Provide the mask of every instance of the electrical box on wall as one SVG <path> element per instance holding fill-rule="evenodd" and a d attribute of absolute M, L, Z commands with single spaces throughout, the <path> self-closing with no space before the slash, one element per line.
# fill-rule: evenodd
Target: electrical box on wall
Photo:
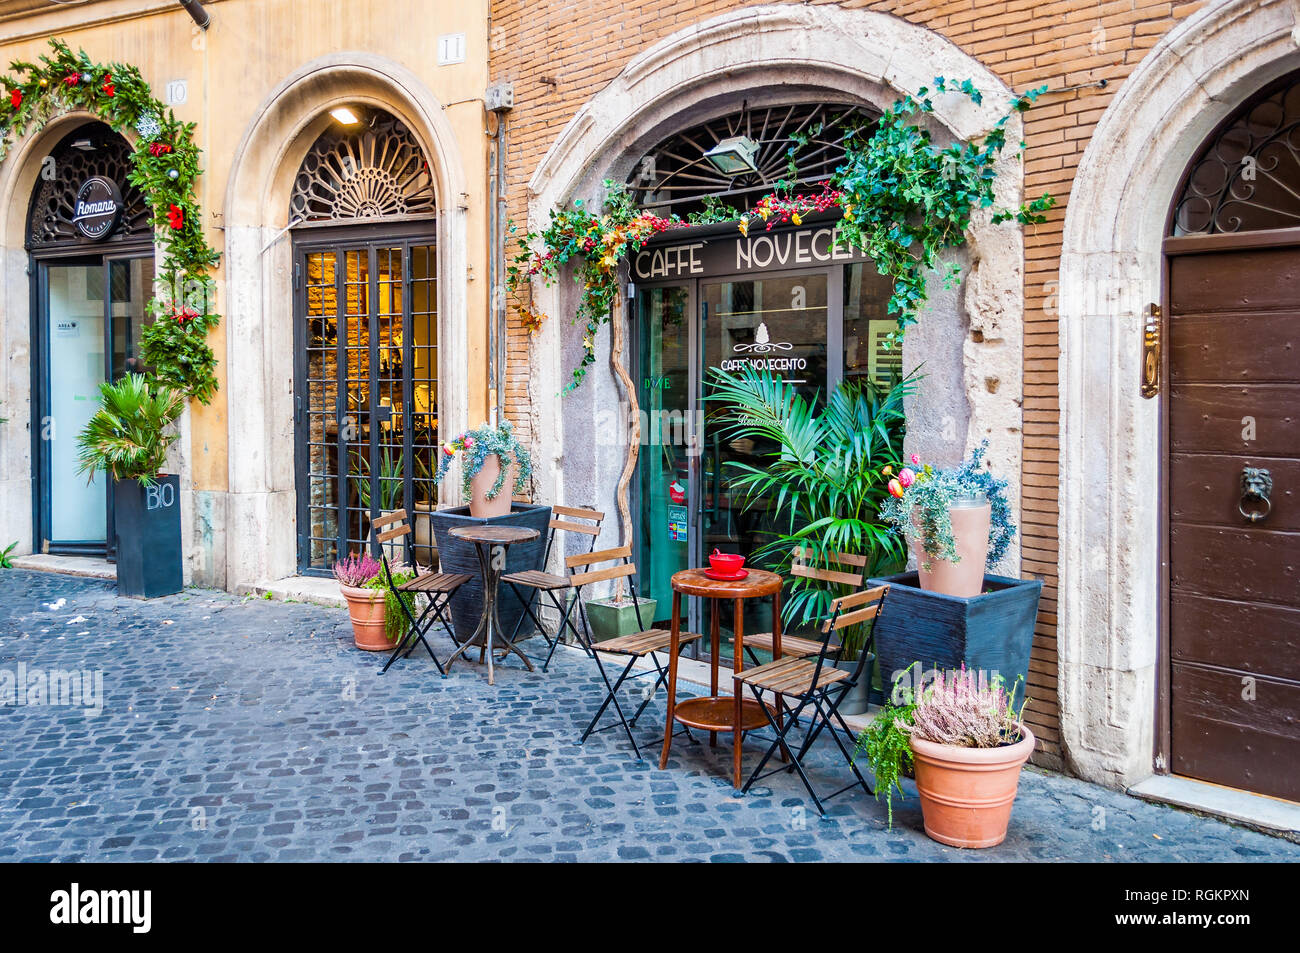
<path fill-rule="evenodd" d="M 489 86 L 485 93 L 484 100 L 486 109 L 491 112 L 506 112 L 514 108 L 514 92 L 512 83 L 498 83 Z"/>

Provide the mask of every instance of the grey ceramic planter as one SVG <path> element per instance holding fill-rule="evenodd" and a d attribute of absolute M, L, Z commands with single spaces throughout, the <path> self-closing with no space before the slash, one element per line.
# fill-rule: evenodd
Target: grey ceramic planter
<path fill-rule="evenodd" d="M 468 506 L 435 511 L 429 514 L 442 572 L 468 574 L 472 578 L 452 596 L 450 612 L 456 641 L 461 642 L 473 633 L 481 617 L 483 606 L 483 583 L 474 543 L 450 536 L 450 530 L 459 526 L 502 525 L 529 528 L 539 531 L 536 540 L 507 547 L 506 573 L 543 569 L 548 528 L 551 517 L 551 507 L 544 505 L 514 503 L 509 513 L 496 517 L 478 518 L 470 516 Z M 523 606 L 508 584 L 503 583 L 498 598 L 498 614 L 506 636 L 510 635 L 523 613 Z M 526 620 L 520 628 L 521 640 L 532 633 L 532 625 Z M 528 590 L 521 588 L 521 593 L 528 596 Z"/>
<path fill-rule="evenodd" d="M 890 584 L 891 589 L 874 629 L 884 694 L 889 696 L 897 675 L 919 660 L 922 671 L 957 669 L 964 663 L 967 669 L 1001 674 L 1008 690 L 1027 675 L 1042 581 L 985 575 L 982 594 L 965 599 L 920 589 L 916 571 L 868 580 L 868 585 Z M 1016 691 L 1017 704 L 1024 699 L 1024 680 Z"/>

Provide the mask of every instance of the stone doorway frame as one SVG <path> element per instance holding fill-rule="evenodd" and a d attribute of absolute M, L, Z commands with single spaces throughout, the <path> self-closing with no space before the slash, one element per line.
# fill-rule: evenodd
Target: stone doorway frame
<path fill-rule="evenodd" d="M 1087 780 L 1122 788 L 1168 768 L 1159 756 L 1157 731 L 1161 686 L 1160 633 L 1166 614 L 1161 598 L 1159 401 L 1142 399 L 1140 334 L 1144 309 L 1163 300 L 1163 243 L 1171 205 L 1188 164 L 1205 139 L 1243 100 L 1270 81 L 1300 67 L 1300 6 L 1289 0 L 1232 0 L 1200 10 L 1161 39 L 1125 82 L 1098 124 L 1076 174 L 1064 228 L 1058 290 L 1060 352 L 1061 480 L 1059 531 L 1058 677 L 1063 755 L 1068 769 Z"/>

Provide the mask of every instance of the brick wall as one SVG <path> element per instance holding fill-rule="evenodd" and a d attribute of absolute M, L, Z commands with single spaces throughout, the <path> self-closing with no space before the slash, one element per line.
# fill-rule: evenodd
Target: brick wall
<path fill-rule="evenodd" d="M 1059 202 L 1046 224 L 1030 229 L 1025 240 L 1025 324 L 1022 573 L 1043 578 L 1044 587 L 1031 666 L 1029 720 L 1041 743 L 1036 760 L 1048 765 L 1060 764 L 1056 685 L 1057 509 L 1059 411 L 1057 321 L 1052 307 L 1064 215 L 1075 170 L 1097 121 L 1126 76 L 1165 32 L 1203 5 L 1127 0 L 1097 3 L 1080 0 L 968 0 L 946 3 L 930 0 L 840 4 L 888 12 L 940 33 L 986 64 L 1015 90 L 1046 83 L 1055 89 L 1108 79 L 1108 87 L 1047 94 L 1025 117 L 1025 194 L 1053 193 Z M 632 56 L 685 26 L 749 4 L 717 1 L 641 0 L 635 4 L 597 0 L 574 3 L 493 0 L 490 76 L 515 82 L 516 107 L 512 115 L 508 161 L 509 213 L 516 222 L 525 222 L 527 180 L 574 112 L 618 73 Z M 512 419 L 527 421 L 527 337 L 521 327 L 512 322 L 508 343 L 512 356 L 506 398 Z"/>

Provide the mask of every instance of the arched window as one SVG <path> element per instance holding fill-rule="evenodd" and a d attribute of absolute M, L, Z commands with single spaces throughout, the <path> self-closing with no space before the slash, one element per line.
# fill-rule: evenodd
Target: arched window
<path fill-rule="evenodd" d="M 335 125 L 319 137 L 301 163 L 290 201 L 290 221 L 296 223 L 330 222 L 340 224 L 406 216 L 434 215 L 436 208 L 435 194 L 428 162 L 413 135 L 402 122 L 386 112 L 376 111 L 352 127 Z"/>
<path fill-rule="evenodd" d="M 86 238 L 75 227 L 77 193 L 83 184 L 92 177 L 101 177 L 117 184 L 122 196 L 122 214 L 118 225 L 104 241 L 108 243 L 150 242 L 152 238 L 147 205 L 140 189 L 129 182 L 127 176 L 131 169 L 130 148 L 123 138 L 103 123 L 95 122 L 80 127 L 63 138 L 44 160 L 33 194 L 27 232 L 27 247 L 31 250 L 86 244 Z"/>
<path fill-rule="evenodd" d="M 784 181 L 796 190 L 809 190 L 827 179 L 843 161 L 846 135 L 869 126 L 875 120 L 875 113 L 864 106 L 828 103 L 800 103 L 785 105 L 748 108 L 683 129 L 656 145 L 637 164 L 626 181 L 635 200 L 643 207 L 665 216 L 673 212 L 683 217 L 704 209 L 707 201 L 715 199 L 744 210 Z M 721 142 L 732 137 L 746 137 L 757 145 L 752 169 L 733 176 L 719 171 L 704 155 Z"/>
<path fill-rule="evenodd" d="M 1170 232 L 1174 235 L 1239 232 L 1300 226 L 1300 74 L 1293 74 L 1266 87 L 1246 102 L 1218 128 L 1191 166 L 1174 207 Z"/>

